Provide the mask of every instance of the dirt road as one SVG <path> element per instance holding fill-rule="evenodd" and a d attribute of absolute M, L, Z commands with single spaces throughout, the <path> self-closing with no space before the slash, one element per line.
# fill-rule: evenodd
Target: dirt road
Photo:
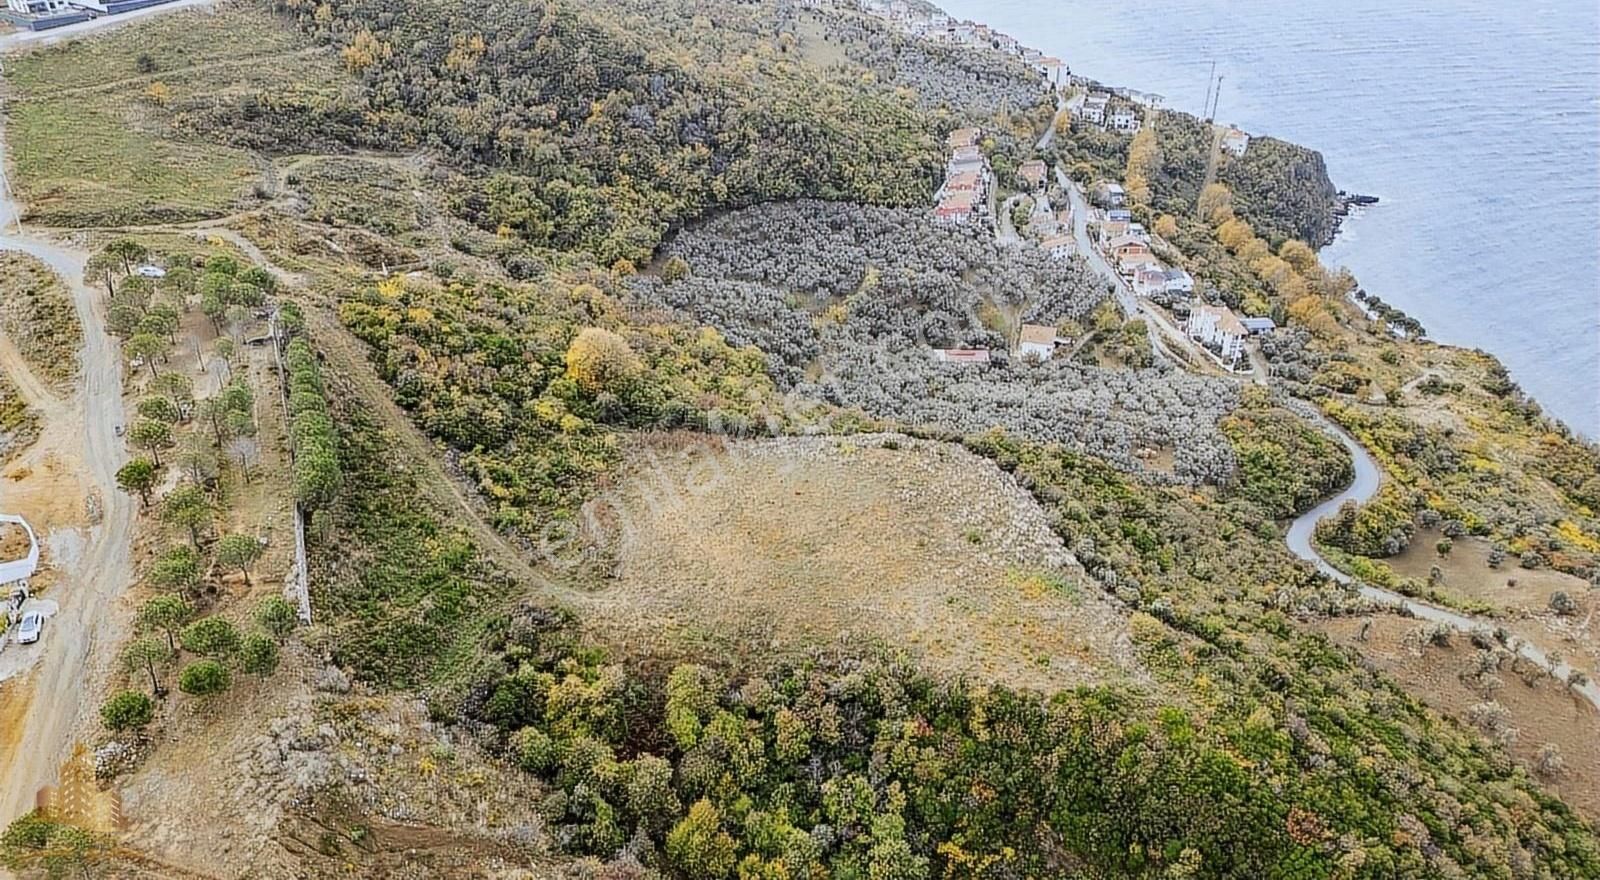
<path fill-rule="evenodd" d="M 127 456 L 115 428 L 124 422 L 121 352 L 105 330 L 103 308 L 97 293 L 82 282 L 87 252 L 60 242 L 21 234 L 0 234 L 0 248 L 31 253 L 58 273 L 71 291 L 84 338 L 78 387 L 68 399 L 51 398 L 8 357 L 5 364 L 24 394 L 40 393 L 31 400 L 45 422 L 41 438 L 29 451 L 23 463 L 60 460 L 84 499 L 99 496 L 99 522 L 89 524 L 87 516 L 40 536 L 53 549 L 58 578 L 51 595 L 61 608 L 47 626 L 39 660 L 26 675 L 8 683 L 7 701 L 29 707 L 19 719 L 9 719 L 0 760 L 0 823 L 6 823 L 30 809 L 36 789 L 53 780 L 77 733 L 94 723 L 96 684 L 112 669 L 113 653 L 125 625 L 117 600 L 131 581 L 130 543 L 134 519 L 134 503 L 116 487 L 115 474 Z M 0 509 L 31 515 L 28 506 L 39 503 L 37 493 L 29 493 L 26 479 L 0 481 Z M 7 200 L 0 202 L 0 222 L 10 229 L 19 207 Z M 4 140 L 0 136 L 0 163 L 4 155 Z"/>

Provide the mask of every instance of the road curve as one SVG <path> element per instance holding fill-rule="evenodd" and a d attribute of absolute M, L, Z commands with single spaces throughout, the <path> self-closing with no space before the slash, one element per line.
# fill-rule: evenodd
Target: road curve
<path fill-rule="evenodd" d="M 1360 595 L 1375 602 L 1404 610 L 1416 618 L 1446 625 L 1463 632 L 1497 627 L 1493 620 L 1467 615 L 1413 599 L 1389 590 L 1362 583 L 1336 568 L 1316 551 L 1313 545 L 1314 527 L 1321 520 L 1335 513 L 1347 501 L 1364 503 L 1375 495 L 1382 483 L 1383 475 L 1380 466 L 1358 442 L 1342 429 L 1324 421 L 1325 425 L 1352 456 L 1356 476 L 1350 486 L 1293 521 L 1286 535 L 1286 542 L 1293 553 L 1312 564 L 1322 573 L 1345 585 L 1357 585 Z M 1549 657 L 1545 652 L 1524 640 L 1513 638 L 1511 647 L 1521 656 L 1550 669 Z M 1600 686 L 1591 681 L 1573 689 L 1600 709 Z M 1564 680 L 1572 668 L 1563 662 L 1554 666 L 1554 674 Z"/>

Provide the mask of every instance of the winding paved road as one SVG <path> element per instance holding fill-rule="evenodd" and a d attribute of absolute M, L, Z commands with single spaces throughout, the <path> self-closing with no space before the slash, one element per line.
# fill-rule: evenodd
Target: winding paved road
<path fill-rule="evenodd" d="M 1347 501 L 1364 503 L 1375 495 L 1382 483 L 1383 475 L 1380 466 L 1354 438 L 1330 423 L 1323 422 L 1350 453 L 1354 462 L 1355 478 L 1350 486 L 1293 521 L 1286 536 L 1286 542 L 1293 553 L 1314 565 L 1319 571 L 1342 584 L 1357 585 L 1357 580 L 1337 569 L 1317 552 L 1313 545 L 1314 529 L 1319 521 L 1335 513 Z M 1378 603 L 1405 610 L 1416 618 L 1444 624 L 1465 633 L 1478 629 L 1493 630 L 1497 624 L 1493 620 L 1466 615 L 1438 606 L 1416 600 L 1386 589 L 1360 583 L 1358 589 L 1362 596 Z M 1548 654 L 1522 639 L 1513 639 L 1513 647 L 1519 655 L 1546 668 L 1550 667 Z M 1591 682 L 1573 689 L 1600 709 L 1600 685 Z M 1572 670 L 1565 662 L 1554 665 L 1554 673 L 1563 680 Z"/>

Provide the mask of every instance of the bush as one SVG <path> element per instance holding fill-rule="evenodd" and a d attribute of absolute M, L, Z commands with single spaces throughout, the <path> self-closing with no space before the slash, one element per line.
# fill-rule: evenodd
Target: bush
<path fill-rule="evenodd" d="M 179 675 L 179 688 L 183 693 L 199 697 L 211 696 L 225 692 L 231 685 L 231 674 L 226 666 L 212 660 L 202 660 L 185 667 Z"/>
<path fill-rule="evenodd" d="M 101 706 L 100 713 L 103 725 L 110 731 L 121 732 L 144 727 L 150 723 L 154 715 L 154 705 L 150 698 L 142 692 L 132 691 L 123 691 L 110 698 Z"/>

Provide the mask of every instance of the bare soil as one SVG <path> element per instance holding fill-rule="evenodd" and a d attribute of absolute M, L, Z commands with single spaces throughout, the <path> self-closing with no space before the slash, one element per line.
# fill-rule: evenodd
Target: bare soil
<path fill-rule="evenodd" d="M 1400 575 L 1427 581 L 1431 566 L 1438 566 L 1444 578 L 1437 587 L 1441 592 L 1487 603 L 1504 612 L 1504 627 L 1548 652 L 1555 652 L 1592 677 L 1600 677 L 1600 597 L 1583 579 L 1549 569 L 1521 569 L 1511 556 L 1496 570 L 1486 564 L 1491 544 L 1478 537 L 1455 539 L 1450 553 L 1441 557 L 1434 547 L 1442 535 L 1435 530 L 1421 530 L 1404 553 L 1385 561 Z M 1575 602 L 1575 614 L 1560 615 L 1550 609 L 1550 598 L 1557 592 L 1564 592 Z"/>
<path fill-rule="evenodd" d="M 878 645 L 907 651 L 932 672 L 959 674 L 1047 691 L 1117 677 L 1141 677 L 1122 615 L 1085 574 L 1054 533 L 1033 497 L 992 464 L 955 446 L 890 435 L 739 441 L 676 434 L 648 437 L 629 448 L 625 479 L 586 509 L 589 545 L 605 552 L 614 565 L 614 580 L 585 602 L 598 626 L 626 646 L 667 652 L 687 646 L 788 651 Z"/>
<path fill-rule="evenodd" d="M 1392 615 L 1375 616 L 1367 641 L 1358 640 L 1362 619 L 1338 618 L 1322 622 L 1316 627 L 1341 644 L 1354 648 L 1395 679 L 1410 693 L 1440 711 L 1472 727 L 1472 707 L 1492 700 L 1506 708 L 1515 734 L 1508 745 L 1509 754 L 1552 792 L 1593 822 L 1600 821 L 1600 750 L 1594 747 L 1600 732 L 1600 711 L 1586 700 L 1567 691 L 1563 684 L 1532 669 L 1525 679 L 1508 660 L 1495 676 L 1502 685 L 1491 692 L 1467 683 L 1476 667 L 1477 649 L 1462 635 L 1453 636 L 1448 646 L 1418 645 L 1416 639 L 1406 640 L 1407 633 L 1424 624 L 1415 620 Z M 1560 774 L 1544 777 L 1535 772 L 1540 751 L 1547 744 L 1555 744 L 1566 767 Z"/>

